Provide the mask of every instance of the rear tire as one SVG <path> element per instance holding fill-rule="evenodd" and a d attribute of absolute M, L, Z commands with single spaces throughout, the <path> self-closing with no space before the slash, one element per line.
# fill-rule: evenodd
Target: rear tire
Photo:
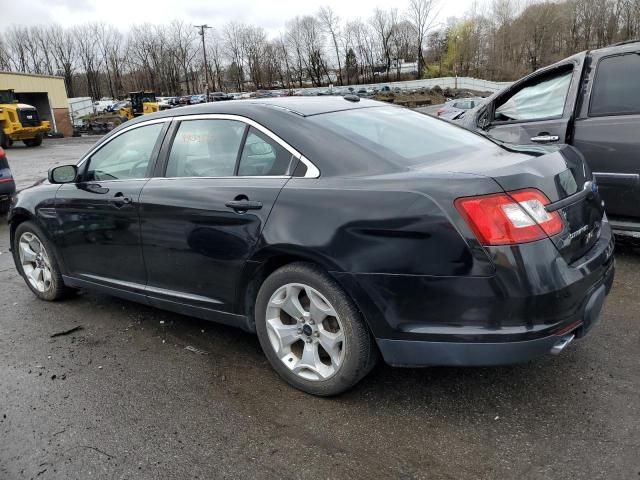
<path fill-rule="evenodd" d="M 27 285 L 36 296 L 42 300 L 53 301 L 60 300 L 73 290 L 64 285 L 61 273 L 53 246 L 38 226 L 29 220 L 20 224 L 16 229 L 12 247 L 15 263 L 19 272 L 23 277 Z"/>
<path fill-rule="evenodd" d="M 6 200 L 1 202 L 0 203 L 0 215 L 6 215 L 8 212 L 10 208 L 10 200 Z"/>
<path fill-rule="evenodd" d="M 287 265 L 275 271 L 264 281 L 257 295 L 255 310 L 255 321 L 258 337 L 263 350 L 271 365 L 282 378 L 295 388 L 314 395 L 325 396 L 337 395 L 351 388 L 371 370 L 377 361 L 378 353 L 374 340 L 353 302 L 335 280 L 315 265 L 301 262 Z"/>
<path fill-rule="evenodd" d="M 31 139 L 24 140 L 25 145 L 28 147 L 36 147 L 41 145 L 43 140 L 43 136 L 38 134 L 35 138 Z"/>

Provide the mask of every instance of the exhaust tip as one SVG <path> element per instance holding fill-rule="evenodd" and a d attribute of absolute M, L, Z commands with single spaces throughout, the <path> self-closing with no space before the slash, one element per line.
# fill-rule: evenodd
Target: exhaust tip
<path fill-rule="evenodd" d="M 573 341 L 575 337 L 574 333 L 563 335 L 558 341 L 551 349 L 550 353 L 553 355 L 558 355 Z"/>

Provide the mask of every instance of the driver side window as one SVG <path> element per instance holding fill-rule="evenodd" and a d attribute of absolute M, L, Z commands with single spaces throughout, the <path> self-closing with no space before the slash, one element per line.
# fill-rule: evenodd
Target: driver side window
<path fill-rule="evenodd" d="M 120 135 L 109 142 L 92 155 L 89 161 L 85 177 L 85 181 L 102 181 L 146 178 L 147 170 L 159 135 L 163 128 L 163 122 L 133 129 Z"/>

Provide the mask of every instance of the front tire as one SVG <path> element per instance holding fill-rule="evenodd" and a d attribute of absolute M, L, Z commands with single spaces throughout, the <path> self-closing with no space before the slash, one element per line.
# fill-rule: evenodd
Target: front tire
<path fill-rule="evenodd" d="M 325 272 L 313 264 L 303 263 L 293 263 L 277 270 L 266 279 L 258 292 L 255 311 L 256 330 L 263 350 L 271 365 L 282 378 L 294 387 L 311 394 L 322 396 L 336 395 L 352 387 L 370 371 L 377 359 L 377 350 L 373 339 L 358 310 L 343 289 Z"/>
<path fill-rule="evenodd" d="M 53 247 L 39 227 L 32 222 L 28 221 L 19 225 L 16 229 L 12 248 L 14 257 L 18 270 L 31 290 L 38 298 L 49 301 L 54 301 L 62 298 L 71 290 L 65 287 Z"/>
<path fill-rule="evenodd" d="M 0 147 L 4 149 L 8 149 L 11 145 L 11 140 L 2 130 L 0 126 Z"/>

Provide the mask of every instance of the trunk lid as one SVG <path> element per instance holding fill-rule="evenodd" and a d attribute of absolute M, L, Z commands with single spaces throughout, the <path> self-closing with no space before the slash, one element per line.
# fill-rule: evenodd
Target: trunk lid
<path fill-rule="evenodd" d="M 561 233 L 549 238 L 569 264 L 584 255 L 598 240 L 604 215 L 604 209 L 592 174 L 578 151 L 569 146 L 542 147 L 538 146 L 505 146 L 497 149 L 480 149 L 456 158 L 443 159 L 435 164 L 421 165 L 425 169 L 474 174 L 491 177 L 506 191 L 534 188 L 539 190 L 547 196 L 551 203 L 546 208 L 556 210 L 562 217 L 565 227 Z M 467 195 L 462 191 L 461 196 Z"/>

